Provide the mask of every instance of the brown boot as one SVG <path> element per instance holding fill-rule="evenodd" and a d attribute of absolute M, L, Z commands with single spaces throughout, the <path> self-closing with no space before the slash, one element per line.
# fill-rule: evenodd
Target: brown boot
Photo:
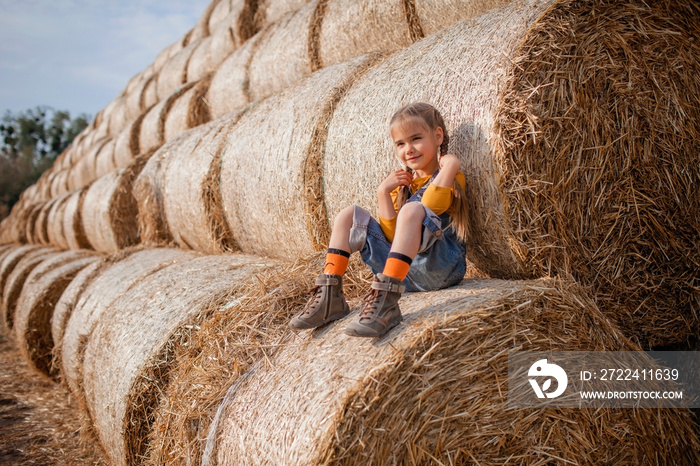
<path fill-rule="evenodd" d="M 364 299 L 364 303 L 358 320 L 350 323 L 345 330 L 348 335 L 364 337 L 378 337 L 383 335 L 403 320 L 398 302 L 402 294 L 405 290 L 405 286 L 398 279 L 379 273 L 371 285 L 372 290 Z"/>
<path fill-rule="evenodd" d="M 320 274 L 315 281 L 316 286 L 311 290 L 312 296 L 301 313 L 289 322 L 289 326 L 293 329 L 299 330 L 316 328 L 334 320 L 340 319 L 349 314 L 349 307 L 344 297 L 342 286 L 342 276 L 336 275 Z"/>

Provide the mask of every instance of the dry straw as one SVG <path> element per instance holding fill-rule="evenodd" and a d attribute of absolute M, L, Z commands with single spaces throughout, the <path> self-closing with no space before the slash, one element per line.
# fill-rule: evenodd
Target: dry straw
<path fill-rule="evenodd" d="M 209 103 L 206 98 L 206 94 L 210 85 L 212 76 L 210 74 L 194 84 L 181 94 L 173 103 L 171 108 L 165 117 L 163 128 L 163 142 L 169 141 L 186 130 L 210 121 Z"/>
<path fill-rule="evenodd" d="M 44 204 L 36 217 L 36 220 L 34 228 L 34 233 L 36 237 L 36 244 L 49 245 L 48 230 L 48 216 L 50 211 L 57 201 L 55 199 L 51 199 Z M 26 215 L 22 214 L 16 216 L 16 221 L 19 223 Z M 21 241 L 24 239 L 20 236 L 17 240 Z"/>
<path fill-rule="evenodd" d="M 376 61 L 376 57 L 365 56 L 317 72 L 295 87 L 264 101 L 247 112 L 229 134 L 221 158 L 221 177 L 220 186 L 227 220 L 233 231 L 236 242 L 243 252 L 281 258 L 305 255 L 325 246 L 328 238 L 316 229 L 316 222 L 309 221 L 325 214 L 317 213 L 322 207 L 322 194 L 320 190 L 320 163 L 327 124 L 338 101 L 351 83 Z"/>
<path fill-rule="evenodd" d="M 301 9 L 311 1 L 309 0 L 259 0 L 257 7 L 257 12 L 256 16 L 258 24 L 262 27 L 266 25 L 273 24 L 283 20 L 286 15 Z"/>
<path fill-rule="evenodd" d="M 89 342 L 90 336 L 97 322 L 117 298 L 151 274 L 165 267 L 193 257 L 190 253 L 173 249 L 151 249 L 133 250 L 127 249 L 109 258 L 107 264 L 99 269 L 98 273 L 89 282 L 80 295 L 70 314 L 63 335 L 61 349 L 61 372 L 67 385 L 79 401 L 83 400 L 83 374 L 82 370 L 85 345 Z M 150 290 L 155 294 L 158 290 Z"/>
<path fill-rule="evenodd" d="M 40 212 L 46 201 L 39 201 L 34 204 L 30 207 L 30 211 L 26 218 L 26 224 L 25 233 L 26 242 L 31 243 L 38 243 L 38 239 L 36 235 L 35 226 L 36 228 L 36 222 Z"/>
<path fill-rule="evenodd" d="M 166 98 L 151 108 L 145 115 L 139 128 L 138 151 L 132 145 L 132 152 L 135 154 L 144 154 L 154 151 L 166 141 L 166 123 L 168 116 L 176 102 L 187 95 L 187 91 L 193 87 L 196 83 L 188 83 L 176 90 Z"/>
<path fill-rule="evenodd" d="M 157 84 L 157 93 L 158 101 L 166 100 L 169 96 L 184 84 L 188 83 L 187 70 L 187 65 L 193 52 L 199 44 L 200 41 L 194 41 L 185 47 L 174 55 L 164 64 L 162 69 L 159 73 Z"/>
<path fill-rule="evenodd" d="M 215 119 L 229 112 L 238 112 L 246 108 L 251 101 L 249 91 L 248 70 L 251 61 L 263 34 L 257 34 L 237 49 L 218 67 L 213 76 L 206 98 L 210 106 L 211 118 Z"/>
<path fill-rule="evenodd" d="M 58 197 L 54 198 L 54 204 L 47 216 L 47 235 L 50 245 L 55 246 L 60 249 L 68 249 L 68 244 L 64 230 L 63 220 L 67 202 L 70 197 L 70 193 L 65 193 Z"/>
<path fill-rule="evenodd" d="M 14 334 L 21 353 L 31 369 L 43 376 L 53 380 L 57 379 L 57 367 L 53 366 L 52 361 L 53 339 L 51 333 L 51 320 L 55 305 L 70 282 L 81 269 L 93 262 L 98 260 L 92 253 L 84 250 L 58 253 L 53 257 L 43 261 L 33 269 L 24 282 L 20 296 L 17 302 L 14 320 Z"/>
<path fill-rule="evenodd" d="M 102 147 L 97 154 L 95 163 L 96 167 L 96 178 L 99 178 L 116 169 L 114 158 L 116 139 L 109 139 Z"/>
<path fill-rule="evenodd" d="M 522 464 L 646 464 L 662 458 L 664 464 L 692 464 L 698 461 L 697 434 L 689 412 L 684 410 L 582 409 L 508 409 L 508 350 L 638 350 L 612 326 L 583 291 L 562 281 L 503 281 L 490 279 L 464 281 L 460 286 L 433 293 L 406 294 L 401 301 L 405 322 L 382 339 L 363 340 L 345 335 L 342 328 L 355 314 L 332 327 L 302 335 L 253 367 L 231 387 L 222 406 L 220 421 L 212 427 L 209 440 L 218 447 L 206 452 L 203 464 L 500 464 L 511 462 Z"/>
<path fill-rule="evenodd" d="M 257 273 L 254 281 L 242 281 L 210 309 L 214 312 L 206 315 L 174 344 L 171 351 L 173 363 L 154 415 L 154 421 L 149 440 L 149 454 L 146 464 L 157 465 L 200 464 L 208 430 L 227 389 L 257 361 L 268 358 L 292 336 L 287 324 L 293 314 L 297 313 L 307 300 L 315 276 L 322 267 L 324 256 L 320 253 L 310 258 Z M 345 293 L 352 304 L 367 290 L 367 282 L 371 274 L 357 256 L 353 256 L 345 281 Z"/>
<path fill-rule="evenodd" d="M 6 328 L 12 329 L 14 325 L 14 320 L 16 307 L 24 282 L 33 269 L 43 261 L 51 258 L 59 253 L 54 248 L 42 247 L 26 252 L 16 264 L 8 275 L 5 281 L 2 297 L 3 311 L 3 318 Z"/>
<path fill-rule="evenodd" d="M 326 205 L 331 218 L 350 202 L 373 208 L 376 188 L 389 171 L 398 167 L 388 135 L 388 120 L 397 107 L 416 100 L 434 103 L 448 122 L 452 150 L 461 158 L 471 201 L 471 238 L 468 243 L 468 258 L 492 276 L 517 278 L 570 273 L 583 284 L 594 286 L 602 309 L 619 319 L 620 325 L 643 342 L 655 344 L 695 332 L 699 321 L 693 318 L 691 264 L 699 261 L 691 244 L 697 241 L 697 215 L 691 214 L 699 199 L 691 188 L 700 175 L 689 154 L 698 152 L 692 136 L 674 138 L 666 127 L 690 136 L 697 129 L 693 119 L 676 117 L 691 113 L 688 97 L 698 93 L 683 91 L 699 87 L 695 43 L 683 38 L 697 35 L 697 14 L 689 14 L 688 7 L 660 1 L 652 5 L 617 3 L 609 8 L 595 3 L 529 1 L 514 3 L 434 35 L 396 54 L 356 83 L 337 108 L 329 127 L 324 170 Z M 644 79 L 634 70 L 649 69 L 650 57 L 669 65 L 655 66 Z M 655 45 L 642 53 L 623 45 L 637 42 Z M 663 121 L 645 126 L 649 112 L 664 110 L 652 119 Z M 364 149 L 358 157 L 344 156 L 358 146 Z M 633 91 L 620 85 L 629 74 Z M 659 143 L 640 142 L 655 133 Z M 609 27 L 597 24 L 601 13 Z M 653 49 L 669 44 L 669 50 Z"/>
<path fill-rule="evenodd" d="M 414 41 L 405 20 L 405 4 L 412 2 L 405 0 L 376 0 L 364 1 L 342 0 L 321 0 L 323 12 L 316 17 L 318 32 L 318 37 L 312 39 L 316 44 L 309 44 L 318 48 L 317 57 L 318 62 L 314 64 L 316 69 L 338 63 L 374 51 L 390 53 L 410 45 Z"/>
<path fill-rule="evenodd" d="M 86 234 L 82 217 L 82 208 L 88 188 L 88 186 L 71 193 L 65 205 L 63 213 L 63 232 L 69 249 L 79 249 L 92 248 Z"/>
<path fill-rule="evenodd" d="M 4 290 L 7 280 L 19 261 L 27 254 L 39 250 L 48 250 L 45 247 L 33 244 L 25 245 L 16 245 L 3 253 L 0 263 L 0 293 Z"/>
<path fill-rule="evenodd" d="M 165 218 L 162 191 L 165 171 L 170 160 L 170 155 L 181 150 L 186 151 L 196 146 L 206 129 L 198 127 L 184 133 L 165 144 L 150 157 L 141 171 L 134 181 L 132 192 L 137 204 L 137 219 L 139 234 L 143 244 L 169 244 L 173 239 Z"/>
<path fill-rule="evenodd" d="M 127 117 L 126 105 L 127 101 L 126 96 L 119 96 L 114 102 L 116 103 L 112 112 L 109 117 L 108 128 L 108 133 L 104 136 L 112 137 L 116 136 L 127 124 L 130 121 Z"/>
<path fill-rule="evenodd" d="M 133 183 L 147 160 L 143 157 L 138 157 L 130 167 L 113 172 L 95 181 L 87 191 L 81 210 L 81 214 L 86 236 L 93 249 L 103 252 L 115 252 L 122 248 L 136 244 L 139 240 L 138 226 L 134 220 L 138 212 L 138 206 L 132 192 Z"/>
<path fill-rule="evenodd" d="M 51 336 L 53 343 L 53 347 L 51 357 L 51 365 L 50 372 L 58 375 L 65 383 L 65 377 L 61 375 L 63 339 L 69 320 L 78 300 L 87 287 L 100 272 L 102 268 L 110 264 L 109 260 L 102 259 L 94 261 L 82 268 L 69 283 L 57 301 L 51 316 Z"/>
<path fill-rule="evenodd" d="M 314 0 L 296 11 L 289 13 L 264 31 L 257 45 L 257 49 L 250 63 L 248 73 L 251 100 L 255 101 L 274 94 L 297 82 L 312 71 L 307 46 L 310 28 L 313 21 L 318 0 Z"/>
<path fill-rule="evenodd" d="M 147 437 L 159 395 L 168 379 L 169 366 L 173 363 L 171 349 L 184 335 L 192 331 L 192 326 L 220 297 L 240 282 L 252 279 L 255 273 L 268 266 L 258 257 L 238 255 L 217 255 L 200 257 L 169 266 L 141 281 L 125 293 L 110 306 L 93 331 L 85 352 L 84 367 L 84 384 L 87 403 L 102 444 L 112 464 L 119 465 L 136 464 L 147 452 Z"/>
<path fill-rule="evenodd" d="M 159 176 L 151 179 L 156 185 L 150 189 L 162 193 L 163 217 L 175 243 L 179 246 L 213 254 L 224 251 L 234 251 L 236 247 L 230 227 L 225 218 L 222 198 L 219 186 L 222 147 L 227 136 L 239 119 L 239 114 L 230 114 L 193 131 L 179 144 L 172 147 L 167 156 L 168 163 L 158 172 Z"/>
<path fill-rule="evenodd" d="M 246 1 L 234 1 L 233 9 L 220 21 L 212 31 L 212 39 L 210 49 L 212 63 L 216 63 L 212 70 L 218 69 L 220 65 L 231 53 L 245 42 L 244 31 L 241 31 L 241 23 L 245 11 Z"/>

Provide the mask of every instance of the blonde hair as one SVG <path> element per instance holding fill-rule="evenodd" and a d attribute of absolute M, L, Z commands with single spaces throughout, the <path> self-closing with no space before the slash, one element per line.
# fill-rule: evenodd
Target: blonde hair
<path fill-rule="evenodd" d="M 396 124 L 402 124 L 412 120 L 425 126 L 432 131 L 440 127 L 443 133 L 443 140 L 439 148 L 442 154 L 448 153 L 449 139 L 443 118 L 436 108 L 429 104 L 421 102 L 417 102 L 403 107 L 394 113 L 390 121 L 390 127 Z M 447 212 L 451 219 L 449 227 L 453 229 L 460 240 L 466 242 L 469 235 L 469 213 L 465 190 L 455 179 L 453 187 L 454 198 Z M 404 206 L 410 196 L 410 187 L 402 186 L 399 191 L 396 201 L 399 210 Z M 411 169 L 406 169 L 412 173 Z"/>

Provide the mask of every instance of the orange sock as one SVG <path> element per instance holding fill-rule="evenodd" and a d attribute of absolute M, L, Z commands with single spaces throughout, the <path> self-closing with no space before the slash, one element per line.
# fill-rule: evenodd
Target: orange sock
<path fill-rule="evenodd" d="M 328 249 L 326 260 L 323 270 L 323 274 L 343 275 L 347 269 L 350 253 L 337 249 Z"/>
<path fill-rule="evenodd" d="M 390 252 L 383 271 L 383 274 L 403 281 L 406 277 L 409 271 L 412 260 L 412 258 L 399 253 Z"/>

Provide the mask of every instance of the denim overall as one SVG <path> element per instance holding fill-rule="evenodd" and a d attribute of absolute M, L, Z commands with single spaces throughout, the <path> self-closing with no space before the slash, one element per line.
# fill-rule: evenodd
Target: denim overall
<path fill-rule="evenodd" d="M 466 270 L 466 252 L 464 243 L 459 240 L 453 228 L 448 228 L 450 218 L 446 212 L 439 216 L 423 205 L 426 214 L 423 223 L 421 243 L 417 255 L 413 260 L 407 276 L 403 283 L 406 287 L 406 291 L 433 291 L 458 284 L 464 277 Z M 370 268 L 375 275 L 382 272 L 390 251 L 391 245 L 384 234 L 379 223 L 366 210 L 354 205 L 353 226 L 350 232 L 350 244 L 352 252 L 359 251 L 363 260 Z M 407 202 L 421 202 L 423 194 L 438 172 L 436 171 L 428 182 L 410 196 Z"/>

